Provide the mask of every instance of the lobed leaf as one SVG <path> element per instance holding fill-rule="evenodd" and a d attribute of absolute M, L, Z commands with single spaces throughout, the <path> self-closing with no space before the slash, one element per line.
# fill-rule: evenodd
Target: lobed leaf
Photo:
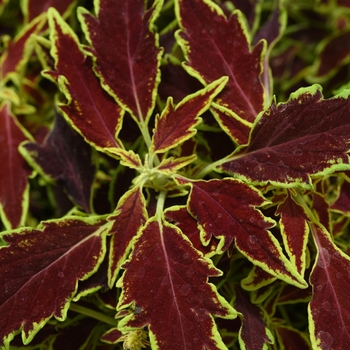
<path fill-rule="evenodd" d="M 8 349 L 10 342 L 16 333 L 21 332 L 24 344 L 28 344 L 39 330 L 53 316 L 59 320 L 64 320 L 70 303 L 77 289 L 78 281 L 85 279 L 94 273 L 103 259 L 106 249 L 104 240 L 110 226 L 105 221 L 95 217 L 80 219 L 72 217 L 68 218 L 44 222 L 42 229 L 36 229 L 24 228 L 3 234 L 2 239 L 10 245 L 0 248 L 0 261 L 2 267 L 0 271 L 0 311 L 3 316 L 0 321 L 0 345 Z"/>
<path fill-rule="evenodd" d="M 226 108 L 227 112 L 239 117 L 248 122 L 253 122 L 257 116 L 264 108 L 264 90 L 259 78 L 262 72 L 262 58 L 264 54 L 264 43 L 260 41 L 251 52 L 247 31 L 244 25 L 244 21 L 241 11 L 236 11 L 227 19 L 220 8 L 213 2 L 209 0 L 179 0 L 175 1 L 177 19 L 182 29 L 176 33 L 178 42 L 185 54 L 187 61 L 184 66 L 190 74 L 196 76 L 205 86 L 223 76 L 229 76 L 229 81 L 220 95 L 213 101 Z"/>
<path fill-rule="evenodd" d="M 32 42 L 31 38 L 32 34 L 38 33 L 44 25 L 45 21 L 45 16 L 43 15 L 38 17 L 26 26 L 23 29 L 15 38 L 10 44 L 5 52 L 1 55 L 0 64 L 0 80 L 2 86 L 11 76 L 13 77 L 16 73 L 20 73 L 21 70 L 26 63 L 31 53 L 31 48 Z"/>
<path fill-rule="evenodd" d="M 312 224 L 311 229 L 318 253 L 316 259 L 310 278 L 310 282 L 313 287 L 313 296 L 308 308 L 309 316 L 309 327 L 312 345 L 314 349 L 328 349 L 339 350 L 347 348 L 350 341 L 350 306 L 348 300 L 348 291 L 350 287 L 350 276 L 349 272 L 350 258 L 333 243 L 329 234 L 323 227 Z"/>
<path fill-rule="evenodd" d="M 23 13 L 25 17 L 25 22 L 30 22 L 42 13 L 46 12 L 51 7 L 55 8 L 61 15 L 64 15 L 70 12 L 70 11 L 75 5 L 77 1 L 75 0 L 22 0 L 21 5 Z"/>
<path fill-rule="evenodd" d="M 208 257 L 216 254 L 217 246 L 216 240 L 212 239 L 209 245 L 204 246 L 200 239 L 200 232 L 197 225 L 197 221 L 190 215 L 186 207 L 186 206 L 171 207 L 167 209 L 164 214 L 166 219 L 171 222 L 179 228 L 188 238 L 196 249 L 200 251 L 204 255 Z"/>
<path fill-rule="evenodd" d="M 11 113 L 9 103 L 3 103 L 0 107 L 0 176 L 1 181 L 0 188 L 0 216 L 6 228 L 16 228 L 24 224 L 28 205 L 28 197 L 29 189 L 28 178 L 32 173 L 32 171 L 18 151 L 19 144 L 29 138 L 19 124 L 15 116 Z"/>
<path fill-rule="evenodd" d="M 300 275 L 303 275 L 306 267 L 306 247 L 308 240 L 309 227 L 308 224 L 309 219 L 303 207 L 298 204 L 293 198 L 291 193 L 289 191 L 288 194 L 284 201 L 279 205 L 276 211 L 276 215 L 281 215 L 280 224 L 281 232 L 287 254 Z"/>
<path fill-rule="evenodd" d="M 254 304 L 250 301 L 249 297 L 240 287 L 236 286 L 235 289 L 236 294 L 236 298 L 234 304 L 235 308 L 239 313 L 242 319 L 242 324 L 239 333 L 239 342 L 241 350 L 261 350 L 265 348 L 264 344 L 269 343 L 273 344 L 274 340 L 270 330 L 267 327 L 266 323 L 264 319 L 266 317 L 262 308 Z"/>
<path fill-rule="evenodd" d="M 218 168 L 254 184 L 265 184 L 269 182 L 276 185 L 289 187 L 296 186 L 311 188 L 312 186 L 310 177 L 328 174 L 338 170 L 345 170 L 350 168 L 348 155 L 350 135 L 350 115 L 348 111 L 350 100 L 347 93 L 327 100 L 323 100 L 319 85 L 314 85 L 313 87 L 299 90 L 291 96 L 288 102 L 276 105 L 273 103 L 258 119 L 251 133 L 249 145 L 241 148 Z"/>
<path fill-rule="evenodd" d="M 27 142 L 21 145 L 21 152 L 34 169 L 40 172 L 43 176 L 56 181 L 59 185 L 63 185 L 69 195 L 75 203 L 84 209 L 87 213 L 91 212 L 92 187 L 95 175 L 96 166 L 93 162 L 91 148 L 81 137 L 81 136 L 71 129 L 61 116 L 57 114 L 54 128 L 44 143 L 40 144 L 32 142 Z"/>
<path fill-rule="evenodd" d="M 121 266 L 130 251 L 133 239 L 137 234 L 139 230 L 146 221 L 148 217 L 146 209 L 146 204 L 140 187 L 135 187 L 124 194 L 124 195 L 120 200 L 116 209 L 116 214 L 110 215 L 109 220 L 114 222 L 111 231 L 112 236 L 108 271 L 108 283 L 110 288 L 112 288 L 115 282 Z"/>
<path fill-rule="evenodd" d="M 103 90 L 98 79 L 95 75 L 92 69 L 92 61 L 90 57 L 86 57 L 81 50 L 79 42 L 73 30 L 66 24 L 57 11 L 52 8 L 49 11 L 49 23 L 51 31 L 51 40 L 53 45 L 51 49 L 51 54 L 55 60 L 56 71 L 46 71 L 44 75 L 58 82 L 60 88 L 68 100 L 68 104 L 64 104 L 58 105 L 66 117 L 85 139 L 88 142 L 101 151 L 105 151 L 111 148 L 123 148 L 122 143 L 116 138 L 120 130 L 123 116 L 123 112 L 108 93 Z"/>
<path fill-rule="evenodd" d="M 228 178 L 223 180 L 193 181 L 178 179 L 179 183 L 187 184 L 192 187 L 187 206 L 191 214 L 197 219 L 201 232 L 201 240 L 204 245 L 208 244 L 212 236 L 219 238 L 218 252 L 223 252 L 234 242 L 239 251 L 255 264 L 274 276 L 304 289 L 307 285 L 285 257 L 277 240 L 267 229 L 274 227 L 274 220 L 265 217 L 254 207 L 263 205 L 266 201 L 257 190 L 238 180 Z"/>
<path fill-rule="evenodd" d="M 87 39 L 93 47 L 92 52 L 96 61 L 95 70 L 100 77 L 103 85 L 116 99 L 122 108 L 127 110 L 137 122 L 148 121 L 154 108 L 156 96 L 156 91 L 160 78 L 159 63 L 162 53 L 162 49 L 158 48 L 158 37 L 154 30 L 154 23 L 162 5 L 163 0 L 156 0 L 151 8 L 146 11 L 144 0 L 97 0 L 95 6 L 96 18 L 80 7 L 78 15 Z"/>
<path fill-rule="evenodd" d="M 346 31 L 336 32 L 328 37 L 327 37 L 318 45 L 317 50 L 316 60 L 311 68 L 309 79 L 313 81 L 319 82 L 324 81 L 335 75 L 339 71 L 341 67 L 349 63 L 350 59 L 350 47 L 349 43 L 350 37 L 350 30 L 344 30 Z"/>
<path fill-rule="evenodd" d="M 249 291 L 254 291 L 259 289 L 272 283 L 277 279 L 273 276 L 258 266 L 254 266 L 247 277 L 241 280 L 241 287 L 246 290 Z"/>
<path fill-rule="evenodd" d="M 135 241 L 134 251 L 129 261 L 123 266 L 126 270 L 122 278 L 117 284 L 123 288 L 118 306 L 119 310 L 125 308 L 133 302 L 138 307 L 138 311 L 123 319 L 119 324 L 120 330 L 134 328 L 141 328 L 149 324 L 151 346 L 155 349 L 225 349 L 224 345 L 217 330 L 211 314 L 230 319 L 236 317 L 236 313 L 224 299 L 218 295 L 214 286 L 207 282 L 209 276 L 219 276 L 221 272 L 213 266 L 210 260 L 205 259 L 199 251 L 197 251 L 177 227 L 166 222 L 162 219 L 151 218 Z"/>
<path fill-rule="evenodd" d="M 195 135 L 196 131 L 195 126 L 201 122 L 199 115 L 209 108 L 212 100 L 224 87 L 228 79 L 224 77 L 210 84 L 205 88 L 192 95 L 189 95 L 185 98 L 174 108 L 172 98 L 169 97 L 166 105 L 160 116 L 156 116 L 156 123 L 152 141 L 151 150 L 157 153 L 162 153 L 174 147 Z"/>

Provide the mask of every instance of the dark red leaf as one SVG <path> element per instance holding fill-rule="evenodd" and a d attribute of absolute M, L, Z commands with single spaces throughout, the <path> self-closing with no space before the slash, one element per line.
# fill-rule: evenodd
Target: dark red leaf
<path fill-rule="evenodd" d="M 281 232 L 284 242 L 285 248 L 290 259 L 300 274 L 303 275 L 306 267 L 306 247 L 308 240 L 309 227 L 307 223 L 310 220 L 305 212 L 304 208 L 294 201 L 290 192 L 288 192 L 288 195 L 283 203 L 279 205 L 276 211 L 276 215 L 281 215 L 280 224 Z"/>
<path fill-rule="evenodd" d="M 165 217 L 170 221 L 180 228 L 183 233 L 188 237 L 196 249 L 200 251 L 205 255 L 209 257 L 215 253 L 217 248 L 217 242 L 214 237 L 207 246 L 203 246 L 203 245 L 200 239 L 200 232 L 197 225 L 197 221 L 189 214 L 187 209 L 184 205 L 184 207 L 180 207 L 170 208 L 165 212 Z"/>
<path fill-rule="evenodd" d="M 122 336 L 123 334 L 116 328 L 112 328 L 102 335 L 101 340 L 104 342 L 112 344 L 117 342 Z"/>
<path fill-rule="evenodd" d="M 57 114 L 54 128 L 48 138 L 42 145 L 32 142 L 28 142 L 22 145 L 25 153 L 22 153 L 35 169 L 64 187 L 75 203 L 81 207 L 87 212 L 91 212 L 91 204 L 92 186 L 95 175 L 96 167 L 92 159 L 91 147 L 82 139 L 80 135 L 73 131 L 60 115 Z"/>
<path fill-rule="evenodd" d="M 217 276 L 221 273 L 212 265 L 210 260 L 205 259 L 200 252 L 195 249 L 176 226 L 168 224 L 162 218 L 158 221 L 154 218 L 149 220 L 141 234 L 135 242 L 134 251 L 130 259 L 124 266 L 126 270 L 122 279 L 116 284 L 124 288 L 118 305 L 118 309 L 126 308 L 130 303 L 135 303 L 139 311 L 132 314 L 121 321 L 119 329 L 141 328 L 149 324 L 151 345 L 165 350 L 180 349 L 219 349 L 224 346 L 217 330 L 211 314 L 231 319 L 236 316 L 235 312 L 225 300 L 217 294 L 215 287 L 207 282 L 209 276 Z"/>
<path fill-rule="evenodd" d="M 339 195 L 336 201 L 331 205 L 331 209 L 334 210 L 339 211 L 345 214 L 350 214 L 350 184 L 348 181 L 344 181 L 342 185 L 341 186 Z"/>
<path fill-rule="evenodd" d="M 49 21 L 51 32 L 51 38 L 54 46 L 51 52 L 56 61 L 56 72 L 45 71 L 46 76 L 57 81 L 59 86 L 64 93 L 68 101 L 68 105 L 60 105 L 60 108 L 76 129 L 81 133 L 85 140 L 93 145 L 99 150 L 104 151 L 109 148 L 122 148 L 121 143 L 116 138 L 121 126 L 123 112 L 113 99 L 107 92 L 103 90 L 98 79 L 95 75 L 92 69 L 92 59 L 89 57 L 85 57 L 79 45 L 78 39 L 70 27 L 65 23 L 56 10 L 50 8 L 49 15 Z"/>
<path fill-rule="evenodd" d="M 325 196 L 320 193 L 316 192 L 313 192 L 312 195 L 313 200 L 312 207 L 317 218 L 320 223 L 325 227 L 328 232 L 331 232 L 331 226 L 330 207 L 327 201 L 326 200 Z"/>
<path fill-rule="evenodd" d="M 9 78 L 11 74 L 15 73 L 19 73 L 22 68 L 26 63 L 29 57 L 32 48 L 32 44 L 31 35 L 39 32 L 43 25 L 45 21 L 45 16 L 41 16 L 36 19 L 27 25 L 16 37 L 10 44 L 6 51 L 2 54 L 0 62 L 0 80 L 3 82 Z"/>
<path fill-rule="evenodd" d="M 96 271 L 104 256 L 106 250 L 105 239 L 110 224 L 106 225 L 103 220 L 96 218 L 80 219 L 71 217 L 54 221 L 44 222 L 42 230 L 26 228 L 13 231 L 1 236 L 9 246 L 0 248 L 0 262 L 2 267 L 0 271 L 0 310 L 1 314 L 7 316 L 0 319 L 0 334 L 1 344 L 7 346 L 12 339 L 14 334 L 21 331 L 23 340 L 26 345 L 53 315 L 60 321 L 65 319 L 69 304 L 77 289 L 78 281 L 86 278 Z"/>
<path fill-rule="evenodd" d="M 161 66 L 161 76 L 162 78 L 158 89 L 158 93 L 160 97 L 165 102 L 169 96 L 172 96 L 175 103 L 178 103 L 188 95 L 194 93 L 202 88 L 202 86 L 198 80 L 188 74 L 183 68 L 180 64 L 175 64 L 170 61 L 166 64 Z"/>
<path fill-rule="evenodd" d="M 263 216 L 261 212 L 255 208 L 265 203 L 264 199 L 257 190 L 238 180 L 231 179 L 190 182 L 182 178 L 178 181 L 192 186 L 192 188 L 188 203 L 189 210 L 199 223 L 201 231 L 201 240 L 205 244 L 214 236 L 220 240 L 218 247 L 219 252 L 226 251 L 234 241 L 237 248 L 252 262 L 274 276 L 303 288 L 307 285 L 285 257 L 277 240 L 267 229 L 274 227 L 274 221 Z"/>
<path fill-rule="evenodd" d="M 315 62 L 313 69 L 311 73 L 313 81 L 320 81 L 330 76 L 333 76 L 344 64 L 348 63 L 350 56 L 350 31 L 347 30 L 342 32 L 333 34 L 332 36 L 328 37 L 320 44 L 317 57 L 318 58 Z"/>
<path fill-rule="evenodd" d="M 348 144 L 350 137 L 350 115 L 348 111 L 350 100 L 347 95 L 335 97 L 324 101 L 319 86 L 315 85 L 311 88 L 301 89 L 292 95 L 287 103 L 274 104 L 260 117 L 251 134 L 249 145 L 228 158 L 232 160 L 227 161 L 220 166 L 221 169 L 253 183 L 266 184 L 267 182 L 287 186 L 294 186 L 311 187 L 310 176 L 329 173 L 339 170 L 349 169 Z"/>
<path fill-rule="evenodd" d="M 232 0 L 233 5 L 234 4 L 235 8 L 240 10 L 244 14 L 246 18 L 250 28 L 252 28 L 257 18 L 260 11 L 260 6 L 261 0 Z"/>
<path fill-rule="evenodd" d="M 273 276 L 258 266 L 254 266 L 247 277 L 241 280 L 241 285 L 245 290 L 252 291 L 257 290 L 265 286 L 269 285 L 277 279 Z"/>
<path fill-rule="evenodd" d="M 155 104 L 156 93 L 159 77 L 159 61 L 162 51 L 157 44 L 157 36 L 154 32 L 153 23 L 160 10 L 161 1 L 155 1 L 153 6 L 145 12 L 145 2 L 141 0 L 100 0 L 96 9 L 97 19 L 81 8 L 79 15 L 87 37 L 93 47 L 92 51 L 96 59 L 96 70 L 108 90 L 113 94 L 120 105 L 124 108 L 138 121 L 147 121 L 150 117 Z"/>
<path fill-rule="evenodd" d="M 210 84 L 205 88 L 192 95 L 188 96 L 183 100 L 174 108 L 172 98 L 169 98 L 165 107 L 161 115 L 156 117 L 156 125 L 152 141 L 152 146 L 151 150 L 158 153 L 162 153 L 191 138 L 196 132 L 195 126 L 197 126 L 201 121 L 200 115 L 209 108 L 213 99 L 223 88 L 227 82 L 227 78 L 222 78 Z"/>
<path fill-rule="evenodd" d="M 291 350 L 310 350 L 310 345 L 309 340 L 306 334 L 301 332 L 298 330 L 288 326 L 276 325 L 275 330 L 280 348 L 280 349 Z"/>
<path fill-rule="evenodd" d="M 28 193 L 29 189 L 28 178 L 32 172 L 30 168 L 18 151 L 20 143 L 28 139 L 21 128 L 15 116 L 11 113 L 9 104 L 5 103 L 0 106 L 0 161 L 1 165 L 0 170 L 0 212 L 1 218 L 4 224 L 8 229 L 18 227 L 24 224 L 28 205 Z"/>
<path fill-rule="evenodd" d="M 244 145 L 248 143 L 248 140 L 251 129 L 251 124 L 241 119 L 237 116 L 232 114 L 224 108 L 223 108 L 216 104 L 214 104 L 210 109 L 214 116 L 217 121 L 221 127 L 234 141 L 240 145 Z"/>
<path fill-rule="evenodd" d="M 183 30 L 177 33 L 178 41 L 182 48 L 188 61 L 185 66 L 190 74 L 195 76 L 204 84 L 208 84 L 224 76 L 228 76 L 229 80 L 224 91 L 213 101 L 226 108 L 227 113 L 232 113 L 249 122 L 253 122 L 264 107 L 264 96 L 263 87 L 260 81 L 262 57 L 264 46 L 262 41 L 251 51 L 243 18 L 241 12 L 236 11 L 227 19 L 220 8 L 216 4 L 197 0 L 178 0 L 176 9 L 178 20 Z"/>
<path fill-rule="evenodd" d="M 75 0 L 28 0 L 24 2 L 25 6 L 23 10 L 26 16 L 28 22 L 30 22 L 36 17 L 40 14 L 47 11 L 50 7 L 54 7 L 62 16 L 71 10 L 77 1 Z"/>
<path fill-rule="evenodd" d="M 239 343 L 241 344 L 241 348 L 245 349 L 254 350 L 260 350 L 264 348 L 264 344 L 269 343 L 273 343 L 274 341 L 271 331 L 267 328 L 266 323 L 264 319 L 267 315 L 264 315 L 263 309 L 257 305 L 251 303 L 249 296 L 240 287 L 236 286 L 235 288 L 236 294 L 236 298 L 234 304 L 235 308 L 242 316 L 242 324 L 241 328 L 239 332 Z"/>
<path fill-rule="evenodd" d="M 114 222 L 111 231 L 112 234 L 108 273 L 108 283 L 111 289 L 114 284 L 120 268 L 130 251 L 133 238 L 136 236 L 142 225 L 146 222 L 147 218 L 146 204 L 140 187 L 136 187 L 126 193 L 120 200 L 116 209 L 116 213 L 109 217 L 109 220 Z"/>
<path fill-rule="evenodd" d="M 309 324 L 312 346 L 316 349 L 323 349 L 342 350 L 347 348 L 350 341 L 350 309 L 349 296 L 348 292 L 350 288 L 350 258 L 342 251 L 334 245 L 328 232 L 313 224 L 311 229 L 318 252 L 315 264 L 312 271 L 310 281 L 313 287 L 313 295 L 311 303 L 309 305 Z"/>

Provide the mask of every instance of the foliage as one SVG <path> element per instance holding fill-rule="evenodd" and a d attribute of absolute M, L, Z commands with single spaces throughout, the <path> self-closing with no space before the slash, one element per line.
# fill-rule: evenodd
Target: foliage
<path fill-rule="evenodd" d="M 349 228 L 350 204 L 350 93 L 348 89 L 350 52 L 350 2 L 345 0 L 272 1 L 156 0 L 97 0 L 93 2 L 72 0 L 1 1 L 0 94 L 0 215 L 1 219 L 0 278 L 0 348 L 5 349 L 229 349 L 345 349 L 350 340 L 350 306 L 347 293 L 350 288 Z"/>

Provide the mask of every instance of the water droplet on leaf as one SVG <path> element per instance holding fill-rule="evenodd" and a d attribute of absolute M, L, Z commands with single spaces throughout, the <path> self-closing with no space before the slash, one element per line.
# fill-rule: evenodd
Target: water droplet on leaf
<path fill-rule="evenodd" d="M 322 350 L 330 350 L 334 340 L 333 341 L 333 337 L 327 332 L 321 331 L 317 333 L 317 338 L 320 339 L 320 346 Z"/>
<path fill-rule="evenodd" d="M 318 262 L 318 266 L 319 266 L 324 269 L 328 268 L 330 264 L 331 257 L 327 249 L 325 248 L 321 248 L 319 252 Z"/>
<path fill-rule="evenodd" d="M 189 293 L 191 289 L 191 285 L 187 284 L 185 285 L 183 285 L 180 289 L 180 294 L 184 296 L 185 296 Z"/>
<path fill-rule="evenodd" d="M 327 301 L 326 301 L 322 303 L 322 306 L 324 310 L 329 311 L 330 311 L 331 307 L 331 304 Z"/>

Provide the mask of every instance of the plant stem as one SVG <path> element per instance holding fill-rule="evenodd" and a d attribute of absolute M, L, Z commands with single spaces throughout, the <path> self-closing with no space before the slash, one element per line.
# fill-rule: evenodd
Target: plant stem
<path fill-rule="evenodd" d="M 100 321 L 115 327 L 118 325 L 118 321 L 113 318 L 94 310 L 87 308 L 75 303 L 71 303 L 70 308 L 70 310 L 77 312 L 96 319 Z"/>

